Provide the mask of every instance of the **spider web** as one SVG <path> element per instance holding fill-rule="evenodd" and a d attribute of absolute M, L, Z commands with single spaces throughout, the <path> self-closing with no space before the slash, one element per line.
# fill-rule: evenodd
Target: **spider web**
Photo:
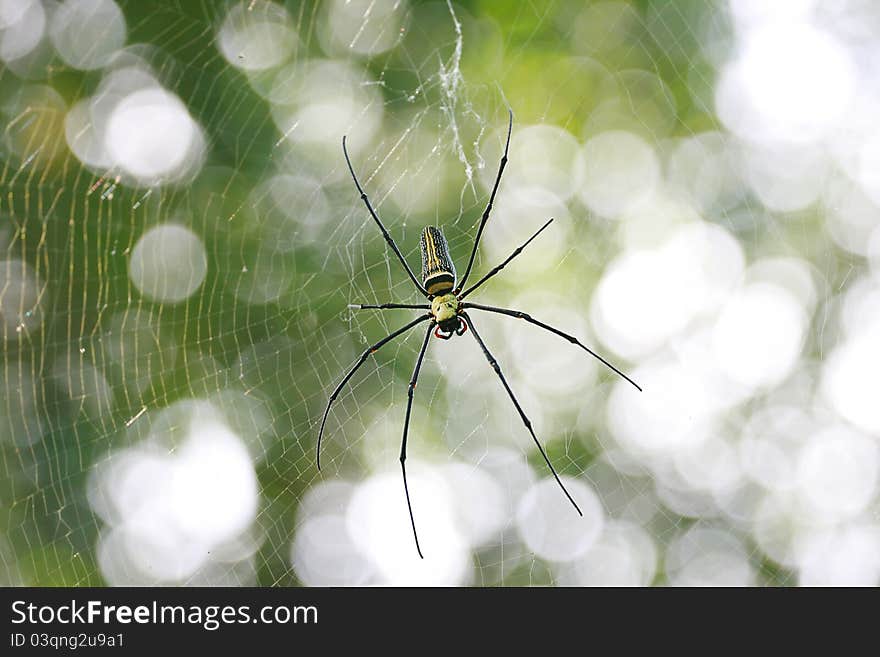
<path fill-rule="evenodd" d="M 844 381 L 868 377 L 860 366 L 875 344 L 853 327 L 876 309 L 868 238 L 876 222 L 876 180 L 841 163 L 868 126 L 836 124 L 834 106 L 800 127 L 828 129 L 809 143 L 764 139 L 725 95 L 754 25 L 776 24 L 749 3 L 564 2 L 502 4 L 363 0 L 316 3 L 139 3 L 67 2 L 61 8 L 34 0 L 21 12 L 1 13 L 5 134 L 0 172 L 0 311 L 2 346 L 0 577 L 4 583 L 51 585 L 157 584 L 298 585 L 413 583 L 489 585 L 877 583 L 876 485 L 878 416 Z M 327 397 L 365 348 L 415 317 L 415 311 L 355 311 L 349 304 L 421 301 L 357 196 L 339 147 L 345 133 L 357 176 L 408 262 L 418 272 L 418 235 L 425 225 L 442 225 L 461 276 L 503 150 L 508 105 L 515 115 L 510 161 L 470 279 L 473 283 L 552 216 L 555 223 L 472 301 L 524 310 L 594 346 L 645 386 L 641 395 L 567 342 L 500 314 L 470 313 L 585 517 L 568 506 L 499 382 L 471 336 L 430 342 L 413 402 L 407 468 L 424 561 L 415 554 L 398 463 L 407 389 L 424 326 L 380 349 L 343 389 L 328 419 L 319 473 L 314 444 Z M 836 12 L 821 6 L 796 17 L 832 16 L 841 35 L 873 10 L 856 2 Z M 31 29 L 34 45 L 12 37 L 15 20 Z M 95 37 L 78 49 L 72 26 Z"/>

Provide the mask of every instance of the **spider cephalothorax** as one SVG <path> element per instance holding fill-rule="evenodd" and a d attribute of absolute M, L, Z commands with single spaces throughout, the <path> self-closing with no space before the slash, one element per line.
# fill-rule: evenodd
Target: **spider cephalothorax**
<path fill-rule="evenodd" d="M 457 296 L 451 292 L 431 299 L 431 313 L 436 324 L 434 335 L 441 339 L 447 339 L 451 338 L 453 334 L 463 335 L 467 328 L 467 323 L 461 318 L 462 309 Z"/>
<path fill-rule="evenodd" d="M 400 457 L 404 487 L 417 551 L 421 558 L 421 554 L 407 483 L 405 462 L 409 423 L 415 387 L 432 332 L 437 338 L 448 340 L 454 335 L 463 335 L 469 327 L 488 362 L 499 378 L 526 428 L 561 489 L 581 516 L 580 509 L 563 484 L 537 437 L 528 418 L 518 402 L 505 378 L 497 361 L 490 352 L 466 311 L 470 309 L 500 314 L 518 318 L 551 332 L 582 348 L 641 391 L 637 384 L 601 356 L 584 345 L 576 338 L 540 321 L 521 311 L 465 302 L 466 297 L 499 272 L 550 224 L 554 219 L 548 221 L 505 260 L 495 267 L 469 288 L 463 289 L 472 268 L 482 232 L 489 217 L 506 163 L 512 128 L 512 112 L 510 112 L 506 144 L 488 204 L 481 218 L 464 276 L 458 281 L 447 243 L 440 228 L 428 226 L 421 233 L 422 279 L 420 283 L 371 205 L 356 176 L 347 153 L 345 136 L 342 141 L 345 158 L 353 180 L 367 209 L 416 288 L 431 304 L 412 304 L 390 303 L 375 305 L 358 304 L 350 307 L 360 309 L 394 309 L 405 308 L 426 311 L 414 320 L 367 348 L 331 394 L 322 418 L 316 448 L 317 465 L 320 470 L 320 448 L 325 425 L 331 407 L 341 390 L 370 355 L 387 343 L 423 322 L 429 322 L 409 385 Z"/>

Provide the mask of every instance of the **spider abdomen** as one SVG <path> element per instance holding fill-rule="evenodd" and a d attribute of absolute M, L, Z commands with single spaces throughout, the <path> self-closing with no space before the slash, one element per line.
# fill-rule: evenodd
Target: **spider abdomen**
<path fill-rule="evenodd" d="M 453 289 L 456 281 L 456 274 L 453 262 L 449 254 L 448 244 L 441 230 L 433 226 L 424 227 L 420 241 L 422 264 L 422 278 L 423 284 L 428 294 L 433 296 L 448 293 Z"/>

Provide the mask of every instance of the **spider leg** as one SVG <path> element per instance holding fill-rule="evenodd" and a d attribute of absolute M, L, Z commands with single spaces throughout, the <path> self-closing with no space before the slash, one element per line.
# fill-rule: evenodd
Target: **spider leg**
<path fill-rule="evenodd" d="M 505 315 L 521 319 L 540 327 L 563 338 L 573 344 L 575 344 L 596 358 L 613 371 L 631 384 L 641 392 L 642 388 L 629 377 L 613 365 L 600 355 L 583 344 L 576 338 L 540 321 L 536 320 L 526 313 L 520 311 L 471 303 L 464 303 L 461 307 L 476 309 Z"/>
<path fill-rule="evenodd" d="M 509 109 L 509 121 L 507 137 L 504 152 L 500 162 L 499 168 L 487 206 L 483 214 L 478 228 L 473 247 L 464 276 L 456 288 L 453 294 L 458 294 L 464 286 L 471 271 L 484 227 L 489 217 L 500 182 L 503 172 L 508 160 L 508 153 L 512 129 L 512 123 L 513 117 L 512 110 Z"/>
<path fill-rule="evenodd" d="M 485 306 L 475 303 L 461 304 L 464 307 L 499 314 L 526 320 L 529 324 L 533 324 L 553 333 L 563 338 L 576 345 L 603 363 L 608 368 L 628 381 L 635 386 L 636 390 L 642 392 L 641 386 L 575 337 L 559 330 L 549 325 L 539 321 L 530 315 L 519 310 L 511 310 L 508 308 L 498 308 L 494 306 Z"/>
<path fill-rule="evenodd" d="M 555 220 L 551 218 L 524 243 L 520 246 L 505 260 L 500 264 L 494 268 L 476 283 L 460 294 L 459 299 L 462 299 L 478 288 L 484 283 L 498 273 L 511 261 L 523 251 L 526 246 L 532 241 L 546 228 Z"/>
<path fill-rule="evenodd" d="M 498 376 L 521 418 L 553 475 L 565 495 L 580 515 L 583 516 L 583 514 L 575 501 L 565 487 L 533 430 L 531 422 L 524 412 L 506 380 L 497 361 L 488 349 L 478 332 L 473 322 L 466 313 L 462 313 L 464 318 L 470 326 L 473 335 L 479 344 L 487 360 Z"/>
<path fill-rule="evenodd" d="M 409 384 L 407 393 L 408 399 L 401 447 L 400 460 L 407 503 L 416 546 L 420 558 L 424 558 L 420 549 L 408 487 L 405 464 L 406 458 L 406 450 L 408 435 L 408 430 L 411 414 L 414 391 L 417 383 L 420 370 L 427 348 L 432 331 L 433 325 L 433 321 L 427 331 Z"/>
<path fill-rule="evenodd" d="M 360 310 L 365 309 L 415 309 L 430 310 L 431 306 L 427 304 L 409 304 L 387 303 L 377 305 L 363 304 L 349 304 L 347 308 Z"/>
<path fill-rule="evenodd" d="M 430 314 L 419 317 L 401 328 L 391 333 L 383 339 L 367 348 L 361 355 L 359 359 L 333 391 L 330 397 L 322 418 L 319 434 L 316 447 L 316 461 L 319 472 L 321 468 L 320 461 L 320 449 L 326 421 L 333 403 L 338 396 L 341 390 L 368 358 L 370 354 L 374 353 L 385 344 L 419 324 L 431 318 Z"/>
<path fill-rule="evenodd" d="M 366 194 L 360 184 L 355 173 L 348 154 L 346 144 L 346 137 L 343 135 L 342 144 L 345 158 L 353 180 L 363 201 L 372 217 L 380 229 L 384 238 L 402 264 L 411 280 L 418 290 L 423 296 L 428 297 L 428 294 L 423 285 L 419 283 L 397 246 L 373 208 Z"/>

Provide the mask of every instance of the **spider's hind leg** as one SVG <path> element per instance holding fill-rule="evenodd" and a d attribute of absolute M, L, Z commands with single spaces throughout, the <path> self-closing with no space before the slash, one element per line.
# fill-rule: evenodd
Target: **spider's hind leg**
<path fill-rule="evenodd" d="M 552 474 L 562 491 L 579 515 L 583 517 L 583 513 L 561 480 L 535 433 L 531 422 L 523 410 L 515 396 L 501 370 L 500 366 L 485 344 L 467 313 L 463 313 L 464 320 L 471 325 L 471 332 L 483 352 L 486 359 L 497 375 L 516 409 L 524 425 L 528 431 Z"/>
<path fill-rule="evenodd" d="M 411 522 L 416 548 L 420 558 L 424 558 L 420 548 L 408 486 L 405 463 L 407 456 L 407 445 L 409 426 L 412 408 L 413 398 L 423 360 L 426 352 L 431 334 L 431 327 L 429 324 L 407 391 L 407 405 L 402 438 L 400 457 L 400 461 L 407 505 Z"/>

